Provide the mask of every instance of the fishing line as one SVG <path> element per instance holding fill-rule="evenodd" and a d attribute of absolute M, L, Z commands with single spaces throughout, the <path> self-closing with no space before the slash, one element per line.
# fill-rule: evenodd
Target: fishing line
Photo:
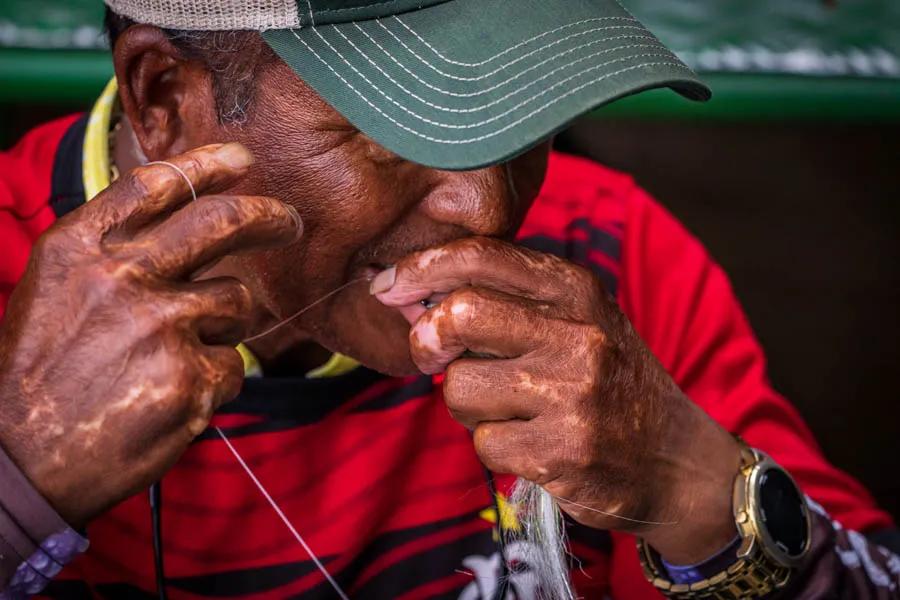
<path fill-rule="evenodd" d="M 145 166 L 160 165 L 169 167 L 177 172 L 186 182 L 192 194 L 193 201 L 196 202 L 198 197 L 192 181 L 182 169 L 173 163 L 166 161 L 152 161 L 145 164 Z"/>
<path fill-rule="evenodd" d="M 563 497 L 557 496 L 549 494 L 558 501 L 573 505 L 574 506 L 612 518 L 618 519 L 637 524 L 641 524 L 655 526 L 667 526 L 676 525 L 681 521 L 672 521 L 664 522 L 640 520 L 641 519 L 632 518 L 608 512 L 581 504 Z"/>
<path fill-rule="evenodd" d="M 332 291 L 273 326 L 263 332 L 244 340 L 244 343 L 252 342 L 267 336 L 277 330 L 298 318 L 305 313 L 313 308 L 354 284 L 371 281 L 371 277 L 364 277 L 346 283 Z"/>
<path fill-rule="evenodd" d="M 349 598 L 316 555 L 260 481 L 219 426 L 213 426 L 214 431 L 219 435 L 231 453 L 284 524 L 302 547 L 331 586 L 342 600 L 349 600 Z M 352 285 L 366 281 L 370 281 L 371 277 L 363 277 L 346 283 L 333 290 L 280 322 L 261 333 L 246 339 L 244 343 L 253 341 L 264 337 L 296 319 L 303 314 Z"/>
<path fill-rule="evenodd" d="M 307 553 L 324 577 L 342 600 L 349 600 L 349 598 L 315 554 L 305 540 L 299 533 L 241 456 L 218 425 L 213 427 L 244 470 L 298 542 Z"/>

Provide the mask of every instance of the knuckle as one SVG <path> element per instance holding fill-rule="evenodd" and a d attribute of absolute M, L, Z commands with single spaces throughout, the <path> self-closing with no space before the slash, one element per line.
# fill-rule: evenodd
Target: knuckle
<path fill-rule="evenodd" d="M 214 227 L 218 230 L 232 231 L 239 228 L 244 224 L 247 214 L 246 207 L 236 201 L 235 197 L 225 196 L 208 196 L 199 204 L 198 213 L 198 219 Z"/>
<path fill-rule="evenodd" d="M 430 346 L 423 341 L 417 329 L 416 327 L 410 330 L 408 338 L 409 342 L 410 356 L 413 362 L 420 371 L 425 372 L 427 368 L 431 365 L 431 360 L 434 353 Z"/>
<path fill-rule="evenodd" d="M 214 166 L 212 161 L 210 161 L 207 153 L 203 151 L 196 151 L 185 154 L 178 158 L 177 165 L 189 176 L 197 176 L 203 174 L 208 171 Z M 173 174 L 180 178 L 180 174 L 174 173 Z"/>
<path fill-rule="evenodd" d="M 490 423 L 481 423 L 475 430 L 473 436 L 473 441 L 476 452 L 484 464 L 491 470 L 503 470 L 497 468 L 501 466 L 502 450 L 502 442 L 496 432 L 496 428 Z"/>
<path fill-rule="evenodd" d="M 101 260 L 83 269 L 81 279 L 81 290 L 84 295 L 86 304 L 107 303 L 121 297 L 127 280 L 130 273 L 130 269 L 127 263 L 109 260 Z"/>
<path fill-rule="evenodd" d="M 476 319 L 478 314 L 482 309 L 488 299 L 484 292 L 472 287 L 465 287 L 454 291 L 448 297 L 441 305 L 442 310 L 440 313 L 442 316 L 448 314 L 457 323 L 462 324 Z"/>
<path fill-rule="evenodd" d="M 459 363 L 455 362 L 448 365 L 445 373 L 445 377 L 443 387 L 444 400 L 448 407 L 451 411 L 464 409 L 466 395 L 465 390 L 467 386 L 465 378 L 461 372 L 461 367 Z"/>
<path fill-rule="evenodd" d="M 242 282 L 238 281 L 234 287 L 235 299 L 235 305 L 239 308 L 240 312 L 249 318 L 249 316 L 255 304 L 255 299 L 249 287 Z"/>
<path fill-rule="evenodd" d="M 476 265 L 479 260 L 483 259 L 485 255 L 495 249 L 497 242 L 488 238 L 478 237 L 468 237 L 455 242 L 452 249 L 453 255 L 457 261 L 464 265 Z"/>
<path fill-rule="evenodd" d="M 130 171 L 113 184 L 115 187 L 111 189 L 111 193 L 115 193 L 124 192 L 130 195 L 141 196 L 145 196 L 151 193 L 155 189 L 158 184 L 158 175 L 154 175 L 154 171 L 153 167 L 141 166 Z"/>
<path fill-rule="evenodd" d="M 234 399 L 239 393 L 243 383 L 244 371 L 243 359 L 236 349 L 223 347 L 215 356 L 213 365 L 207 371 L 207 387 L 215 392 L 209 402 L 213 411 L 223 403 Z"/>
<path fill-rule="evenodd" d="M 78 246 L 70 236 L 57 227 L 53 227 L 37 239 L 32 249 L 32 253 L 33 259 L 43 264 L 65 264 L 69 262 L 69 259 L 76 250 Z"/>
<path fill-rule="evenodd" d="M 453 249 L 462 254 L 480 254 L 494 248 L 497 242 L 489 238 L 476 236 L 461 239 L 453 242 Z"/>
<path fill-rule="evenodd" d="M 249 287 L 242 282 L 236 279 L 232 279 L 227 281 L 224 287 L 224 300 L 227 306 L 233 309 L 238 316 L 249 315 L 253 308 L 254 304 L 254 299 Z"/>

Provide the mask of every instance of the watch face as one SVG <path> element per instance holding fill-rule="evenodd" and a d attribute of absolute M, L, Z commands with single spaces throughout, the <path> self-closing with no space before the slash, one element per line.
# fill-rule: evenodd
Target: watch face
<path fill-rule="evenodd" d="M 805 502 L 796 486 L 786 473 L 777 468 L 768 470 L 761 474 L 759 482 L 759 511 L 761 519 L 771 538 L 782 551 L 790 557 L 798 557 L 805 551 L 808 537 L 808 527 Z"/>

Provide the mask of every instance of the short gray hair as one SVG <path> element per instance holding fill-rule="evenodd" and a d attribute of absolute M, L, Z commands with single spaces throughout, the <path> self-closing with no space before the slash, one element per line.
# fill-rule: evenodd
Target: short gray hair
<path fill-rule="evenodd" d="M 162 29 L 172 43 L 186 59 L 201 62 L 212 74 L 218 118 L 221 124 L 238 125 L 246 123 L 252 115 L 250 111 L 254 98 L 259 67 L 278 59 L 276 55 L 256 31 L 236 30 L 205 31 Z M 115 46 L 116 40 L 126 29 L 138 23 L 129 18 L 122 16 L 107 8 L 105 19 L 105 25 L 111 47 Z"/>

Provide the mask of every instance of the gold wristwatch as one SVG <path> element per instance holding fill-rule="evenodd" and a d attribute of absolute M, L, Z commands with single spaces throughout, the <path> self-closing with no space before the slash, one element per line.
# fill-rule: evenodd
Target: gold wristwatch
<path fill-rule="evenodd" d="M 741 466 L 733 487 L 733 510 L 740 541 L 734 562 L 721 571 L 691 583 L 677 583 L 672 580 L 659 555 L 642 540 L 638 542 L 638 551 L 646 578 L 667 597 L 681 599 L 746 600 L 764 597 L 785 586 L 794 570 L 808 553 L 810 545 L 810 517 L 805 499 L 792 477 L 766 454 L 751 448 L 739 439 L 742 447 Z"/>

